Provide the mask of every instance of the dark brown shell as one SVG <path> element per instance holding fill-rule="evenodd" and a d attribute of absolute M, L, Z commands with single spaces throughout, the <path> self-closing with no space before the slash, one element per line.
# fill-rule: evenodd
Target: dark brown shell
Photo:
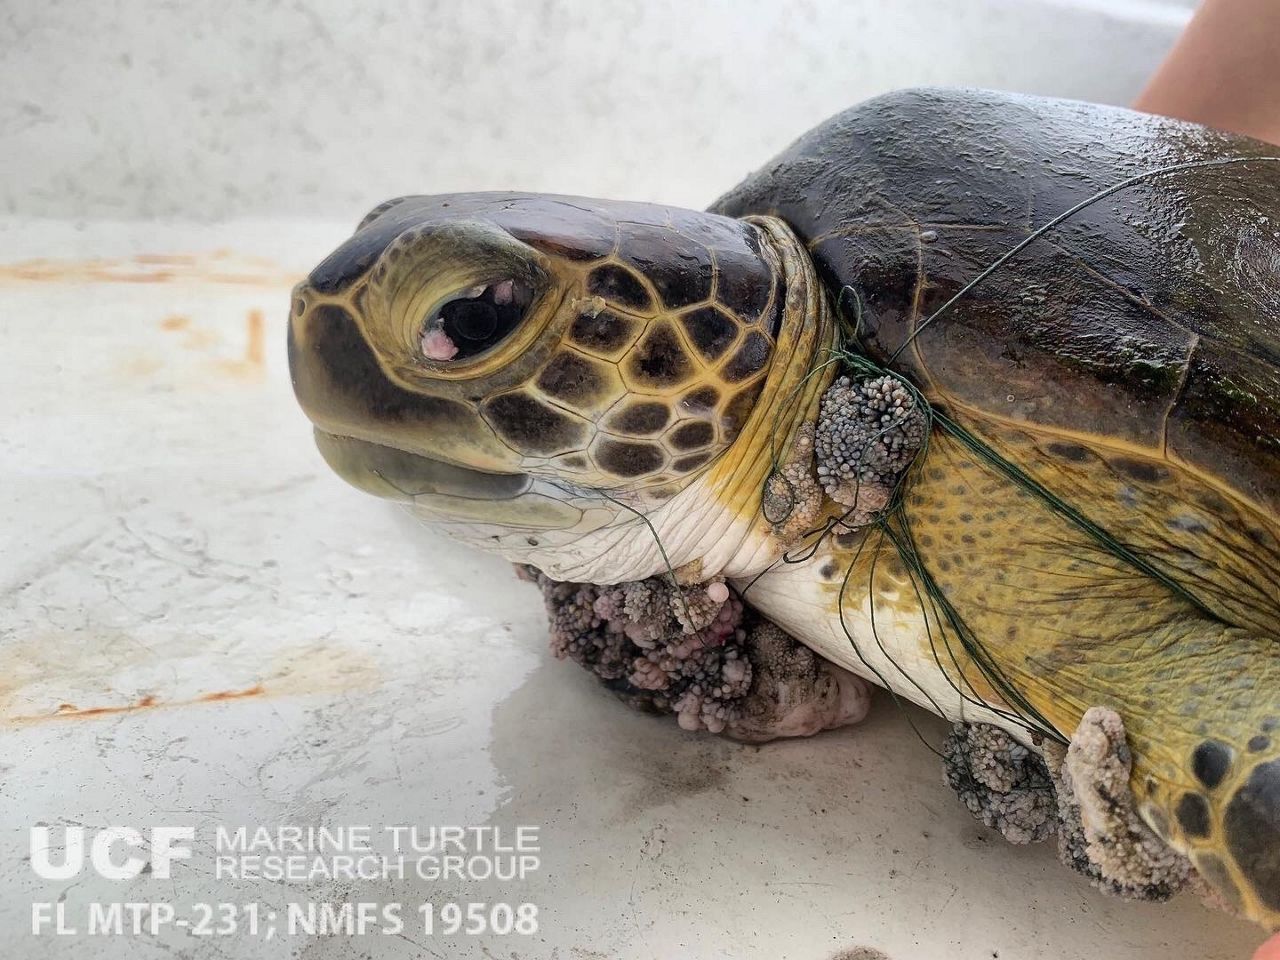
<path fill-rule="evenodd" d="M 1107 437 L 1186 462 L 1212 475 L 1269 511 L 1280 511 L 1280 162 L 1256 161 L 1156 176 L 1091 205 L 1027 247 L 924 330 L 894 364 L 917 379 L 937 402 L 961 404 L 1016 421 Z M 1031 231 L 1095 193 L 1141 172 L 1196 160 L 1280 155 L 1280 147 L 1125 109 L 983 91 L 928 89 L 899 92 L 864 103 L 820 125 L 712 207 L 733 216 L 769 212 L 783 218 L 805 239 L 832 294 L 851 286 L 862 302 L 863 348 L 880 361 L 888 359 L 922 320 Z"/>

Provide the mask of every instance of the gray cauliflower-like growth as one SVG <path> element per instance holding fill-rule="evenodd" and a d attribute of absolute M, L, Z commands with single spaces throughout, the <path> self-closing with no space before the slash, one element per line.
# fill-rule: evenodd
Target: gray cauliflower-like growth
<path fill-rule="evenodd" d="M 924 410 L 902 380 L 890 375 L 863 380 L 840 377 L 826 392 L 821 400 L 814 445 L 819 483 L 831 498 L 854 511 L 847 522 L 853 525 L 868 523 L 887 507 L 895 489 L 925 440 L 927 422 Z"/>
<path fill-rule="evenodd" d="M 991 725 L 956 723 L 943 745 L 944 780 L 957 794 L 968 810 L 984 824 L 997 830 L 1009 841 L 1020 844 L 1043 841 L 1053 834 L 1057 825 L 1057 802 L 1050 773 L 1042 758 L 999 728 Z"/>
<path fill-rule="evenodd" d="M 599 677 L 606 686 L 635 707 L 674 714 L 682 728 L 727 734 L 741 740 L 761 742 L 780 737 L 803 736 L 862 720 L 868 710 L 871 690 L 863 680 L 814 654 L 784 631 L 746 608 L 721 579 L 677 589 L 667 578 L 655 577 L 640 581 L 605 586 L 554 581 L 528 566 L 518 572 L 541 588 L 551 623 L 551 649 L 558 658 L 573 660 Z"/>
<path fill-rule="evenodd" d="M 1015 843 L 1037 842 L 1057 833 L 1059 860 L 1087 877 L 1100 890 L 1129 899 L 1164 901 L 1197 879 L 1187 859 L 1166 844 L 1139 819 L 1129 784 L 1132 761 L 1120 715 L 1108 708 L 1094 707 L 1085 713 L 1067 748 L 1046 743 L 1044 759 L 999 728 L 982 724 L 956 724 L 943 746 L 945 779 L 974 816 Z"/>
<path fill-rule="evenodd" d="M 676 714 L 681 726 L 691 730 L 705 729 L 719 733 L 738 717 L 743 699 L 751 687 L 752 666 L 744 651 L 743 604 L 721 580 L 678 589 L 661 576 L 610 586 L 554 581 L 532 568 L 524 568 L 520 573 L 541 588 L 550 620 L 550 646 L 556 658 L 571 659 L 598 676 L 608 687 L 634 705 Z"/>
<path fill-rule="evenodd" d="M 764 517 L 772 525 L 774 534 L 789 545 L 816 525 L 821 515 L 823 502 L 822 490 L 814 477 L 814 428 L 812 424 L 804 424 L 798 431 L 789 456 L 766 480 L 762 494 L 762 506 Z"/>
<path fill-rule="evenodd" d="M 1121 718 L 1112 708 L 1094 707 L 1086 712 L 1064 753 L 1059 747 L 1049 755 L 1057 770 L 1059 811 L 1059 859 L 1085 875 L 1100 889 L 1131 900 L 1166 901 L 1186 886 L 1193 875 L 1190 861 L 1164 843 L 1137 815 L 1130 787 L 1131 758 Z"/>

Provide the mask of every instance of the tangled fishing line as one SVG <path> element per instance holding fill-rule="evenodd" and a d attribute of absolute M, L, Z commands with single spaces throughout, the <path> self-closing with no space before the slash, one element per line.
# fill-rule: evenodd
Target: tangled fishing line
<path fill-rule="evenodd" d="M 813 484 L 806 465 L 783 464 L 781 442 L 811 379 L 829 374 L 832 382 L 821 398 L 817 423 L 804 428 L 818 485 L 843 511 L 784 539 L 794 544 L 774 563 L 797 564 L 811 560 L 829 538 L 861 533 L 841 581 L 837 605 L 841 629 L 861 664 L 900 702 L 888 677 L 865 655 L 845 618 L 845 600 L 851 576 L 866 555 L 872 600 L 869 606 L 870 633 L 884 661 L 940 715 L 947 715 L 931 693 L 897 663 L 881 638 L 873 589 L 885 546 L 891 547 L 907 571 L 935 665 L 964 704 L 983 708 L 1004 722 L 1025 728 L 1034 739 L 1066 743 L 1066 739 L 1002 671 L 998 663 L 952 603 L 922 557 L 903 504 L 935 431 L 957 442 L 984 465 L 1027 492 L 1121 562 L 1162 585 L 1211 619 L 1218 619 L 1209 606 L 1139 550 L 1123 542 L 976 435 L 930 404 L 916 385 L 889 367 L 918 336 L 1031 244 L 1093 204 L 1144 181 L 1198 169 L 1248 163 L 1278 163 L 1280 157 L 1235 157 L 1182 163 L 1143 171 L 1098 191 L 1031 231 L 916 325 L 882 365 L 859 350 L 864 308 L 856 288 L 843 286 L 835 302 L 836 338 L 774 410 L 770 469 L 765 479 L 759 509 L 777 532 L 798 514 L 801 501 L 815 492 L 798 490 L 799 483 Z M 688 599 L 655 526 L 644 512 L 602 491 L 597 492 L 641 521 L 656 543 L 673 596 L 672 602 L 685 622 L 692 620 Z M 1004 706 L 979 693 L 964 667 L 970 663 Z M 744 599 L 770 565 L 740 591 Z M 915 731 L 934 753 L 942 754 Z"/>
<path fill-rule="evenodd" d="M 805 695 L 834 689 L 811 651 L 743 604 L 755 583 L 777 563 L 799 564 L 811 561 L 831 538 L 849 550 L 836 604 L 841 630 L 858 660 L 902 708 L 898 690 L 907 689 L 941 716 L 949 714 L 926 687 L 896 661 L 877 621 L 876 582 L 886 556 L 899 559 L 918 609 L 934 665 L 964 706 L 979 708 L 1006 728 L 1021 727 L 1043 751 L 1043 758 L 1001 728 L 982 723 L 957 723 L 939 749 L 928 742 L 908 712 L 906 718 L 921 743 L 942 759 L 947 782 L 974 816 L 1019 844 L 1058 835 L 1059 858 L 1104 889 L 1132 898 L 1164 900 L 1195 879 L 1190 863 L 1149 830 L 1137 814 L 1129 791 L 1130 759 L 1121 717 L 1107 708 L 1091 707 L 1068 740 L 1016 685 L 948 596 L 921 554 L 905 503 L 936 433 L 1038 502 L 1128 568 L 1161 585 L 1209 619 L 1221 622 L 1209 605 L 1139 549 L 1124 542 L 930 402 L 908 377 L 889 368 L 917 337 L 1025 248 L 1090 205 L 1146 180 L 1198 169 L 1253 162 L 1280 163 L 1280 157 L 1237 157 L 1178 164 L 1141 172 L 1091 195 L 1030 232 L 915 326 L 882 365 L 860 350 L 864 305 L 855 287 L 843 286 L 834 304 L 835 339 L 773 411 L 769 468 L 761 489 L 760 513 L 788 549 L 733 597 L 720 577 L 685 591 L 654 524 L 644 512 L 603 491 L 593 491 L 636 517 L 656 542 L 666 576 L 609 587 L 554 582 L 529 569 L 546 596 L 556 654 L 576 660 L 634 704 L 677 714 L 682 727 L 743 735 L 744 705 L 755 686 L 758 652 L 768 647 L 794 662 L 797 650 L 810 656 L 799 676 Z M 897 684 L 863 649 L 846 619 L 846 599 L 854 571 L 863 567 L 870 596 L 866 619 L 881 661 L 901 676 Z M 814 422 L 793 425 L 815 377 L 827 380 Z M 784 458 L 783 444 L 790 435 L 793 447 Z M 840 509 L 824 508 L 822 494 Z"/>
<path fill-rule="evenodd" d="M 841 627 L 857 658 L 899 702 L 892 685 L 864 653 L 845 619 L 845 596 L 852 571 L 857 568 L 865 550 L 872 551 L 867 581 L 873 585 L 883 546 L 892 546 L 908 572 L 936 665 L 963 703 L 988 708 L 1003 720 L 1024 727 L 1034 736 L 1065 743 L 1065 738 L 1012 683 L 944 593 L 920 555 L 904 506 L 904 497 L 935 429 L 952 438 L 989 468 L 1032 495 L 1119 560 L 1162 585 L 1212 620 L 1219 619 L 1206 603 L 1141 552 L 1123 542 L 970 431 L 934 407 L 907 378 L 888 368 L 924 331 L 1031 244 L 1093 204 L 1144 181 L 1192 170 L 1246 163 L 1277 163 L 1280 157 L 1235 157 L 1182 163 L 1140 172 L 1095 193 L 1038 227 L 994 261 L 915 326 L 882 366 L 857 350 L 863 319 L 862 301 L 856 289 L 845 285 L 836 300 L 837 342 L 817 362 L 777 411 L 773 436 L 781 435 L 777 427 L 792 412 L 806 381 L 835 366 L 835 383 L 825 394 L 819 416 L 819 451 L 828 406 L 840 407 L 845 421 L 834 428 L 856 442 L 839 448 L 836 463 L 818 463 L 819 478 L 829 496 L 847 509 L 800 536 L 800 545 L 781 556 L 779 563 L 803 563 L 814 557 L 827 539 L 846 531 L 865 533 L 846 567 L 837 604 Z M 873 588 L 869 608 L 871 634 L 881 654 L 936 712 L 945 715 L 931 694 L 896 663 L 879 636 Z M 963 654 L 1010 709 L 995 707 L 973 689 L 950 638 L 957 639 Z M 787 486 L 776 441 L 767 486 Z M 848 396 L 860 392 L 863 399 L 893 397 L 892 410 L 882 402 L 877 409 L 846 403 Z M 745 596 L 766 569 L 742 590 Z M 922 433 L 912 450 L 912 434 Z"/>
<path fill-rule="evenodd" d="M 904 506 L 906 493 L 925 458 L 935 430 L 953 440 L 988 468 L 1027 492 L 1125 565 L 1159 583 L 1210 619 L 1219 619 L 1205 602 L 1136 548 L 1126 544 L 945 413 L 933 407 L 911 381 L 889 367 L 918 336 L 1027 247 L 1092 204 L 1142 182 L 1187 171 L 1247 163 L 1280 163 L 1280 157 L 1232 157 L 1181 163 L 1140 172 L 1096 192 L 1030 232 L 917 324 L 882 365 L 859 350 L 864 307 L 856 288 L 844 286 L 835 301 L 836 339 L 773 411 L 771 463 L 763 485 L 760 507 L 763 517 L 792 547 L 739 591 L 744 600 L 755 583 L 777 563 L 794 564 L 809 562 L 830 538 L 861 533 L 841 581 L 837 606 L 841 629 L 860 662 L 901 705 L 890 679 L 865 655 L 845 618 L 845 600 L 853 570 L 868 556 L 870 633 L 883 659 L 940 715 L 947 715 L 928 690 L 897 663 L 880 636 L 873 588 L 885 546 L 891 547 L 906 569 L 935 665 L 962 703 L 984 709 L 1004 722 L 1027 730 L 1033 740 L 1066 743 L 1066 739 L 1003 672 L 980 638 L 955 608 L 923 559 Z M 812 445 L 812 463 L 820 489 L 844 511 L 827 517 L 818 526 L 793 532 L 787 526 L 807 511 L 796 509 L 813 495 L 808 464 L 783 463 L 781 443 L 811 380 L 829 374 L 833 383 L 822 396 L 817 423 L 801 428 L 800 439 Z M 655 542 L 682 621 L 691 621 L 690 603 L 652 520 L 642 511 L 605 492 L 594 491 L 642 522 Z M 1004 704 L 998 707 L 976 689 L 963 666 L 970 663 Z M 944 755 L 921 735 L 907 714 L 913 730 L 932 752 Z"/>

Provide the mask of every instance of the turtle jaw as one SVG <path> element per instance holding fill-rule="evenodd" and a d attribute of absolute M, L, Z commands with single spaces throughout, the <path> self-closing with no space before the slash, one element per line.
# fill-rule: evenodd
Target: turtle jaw
<path fill-rule="evenodd" d="M 316 427 L 314 431 L 316 445 L 329 467 L 343 479 L 356 488 L 382 498 L 413 504 L 419 497 L 445 497 L 479 501 L 497 501 L 514 499 L 529 490 L 531 479 L 527 474 L 488 472 L 461 466 L 385 444 L 332 433 Z"/>

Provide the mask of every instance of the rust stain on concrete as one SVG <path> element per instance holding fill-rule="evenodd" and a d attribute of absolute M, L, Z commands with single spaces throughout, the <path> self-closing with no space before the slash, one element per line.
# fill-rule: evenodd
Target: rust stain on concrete
<path fill-rule="evenodd" d="M 196 324 L 191 317 L 181 314 L 168 314 L 160 320 L 158 326 L 164 333 L 178 338 L 176 342 L 187 350 L 216 354 L 201 361 L 205 369 L 221 376 L 241 380 L 261 380 L 265 378 L 266 368 L 267 323 L 262 309 L 254 308 L 247 311 L 243 323 L 244 341 L 237 355 L 227 356 L 227 331 Z M 134 354 L 124 361 L 122 372 L 129 377 L 143 376 L 157 372 L 166 366 L 161 360 Z"/>
<path fill-rule="evenodd" d="M 245 362 L 256 367 L 262 366 L 265 360 L 265 320 L 261 310 L 254 309 L 249 311 L 246 321 L 247 329 L 247 339 L 245 357 Z"/>
<path fill-rule="evenodd" d="M 247 314 L 245 324 L 245 346 L 241 358 L 236 360 L 223 360 L 218 363 L 219 368 L 228 375 L 245 379 L 261 379 L 265 374 L 265 320 L 262 310 L 252 309 Z"/>
<path fill-rule="evenodd" d="M 0 284 L 51 283 L 105 283 L 160 284 L 179 282 L 194 282 L 226 285 L 274 287 L 292 286 L 302 278 L 302 274 L 291 271 L 266 258 L 243 255 L 224 249 L 202 254 L 141 254 L 124 258 L 94 258 L 75 260 L 36 258 L 0 265 Z"/>
<path fill-rule="evenodd" d="M 222 691 L 206 694 L 198 698 L 196 702 L 204 702 L 221 701 L 259 696 L 265 693 L 265 688 L 261 683 L 243 690 L 233 691 Z"/>
<path fill-rule="evenodd" d="M 86 720 L 250 699 L 339 694 L 376 688 L 383 678 L 377 663 L 367 651 L 321 640 L 275 650 L 265 662 L 245 663 L 245 649 L 234 643 L 208 663 L 191 664 L 192 647 L 183 644 L 180 638 L 162 648 L 174 655 L 175 685 L 167 695 L 153 684 L 126 678 L 141 668 L 159 665 L 150 648 L 128 641 L 88 643 L 86 636 L 74 632 L 41 635 L 0 648 L 0 725 L 25 726 L 68 720 Z M 216 688 L 200 691 L 200 678 Z"/>
<path fill-rule="evenodd" d="M 132 703 L 119 705 L 82 708 L 70 703 L 61 703 L 54 713 L 13 716 L 8 721 L 17 725 L 69 719 L 85 719 L 111 715 L 133 713 L 149 709 L 187 706 L 202 703 L 241 699 L 263 695 L 267 691 L 261 683 L 245 689 L 218 691 L 183 700 L 162 701 L 153 695 L 146 695 Z"/>

